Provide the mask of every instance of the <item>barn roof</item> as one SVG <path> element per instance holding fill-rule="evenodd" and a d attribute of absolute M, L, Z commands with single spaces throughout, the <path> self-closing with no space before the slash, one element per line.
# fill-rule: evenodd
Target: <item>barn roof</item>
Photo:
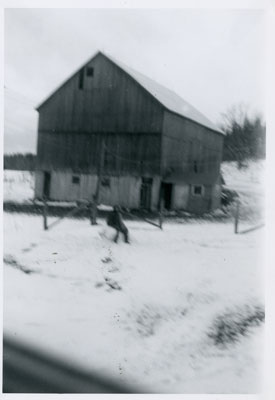
<path fill-rule="evenodd" d="M 176 93 L 139 72 L 138 72 L 133 69 L 109 56 L 105 56 L 108 58 L 126 72 L 133 78 L 153 96 L 166 108 L 171 111 L 179 115 L 194 121 L 202 125 L 218 132 L 223 133 L 219 128 L 193 106 L 184 100 L 178 95 Z"/>
<path fill-rule="evenodd" d="M 108 59 L 115 64 L 130 76 L 138 83 L 148 92 L 160 103 L 168 110 L 181 116 L 196 122 L 210 129 L 223 134 L 225 133 L 219 129 L 219 128 L 193 106 L 184 100 L 178 95 L 176 93 L 139 72 L 138 72 L 110 56 L 102 53 L 103 52 L 98 52 L 87 62 L 80 69 L 86 65 L 93 59 L 100 54 Z M 54 92 L 45 100 L 38 105 L 37 110 L 52 96 L 55 92 Z"/>

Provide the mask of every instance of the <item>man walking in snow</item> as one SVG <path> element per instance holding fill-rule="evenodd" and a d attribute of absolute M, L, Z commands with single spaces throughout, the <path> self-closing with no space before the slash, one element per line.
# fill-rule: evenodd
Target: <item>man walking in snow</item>
<path fill-rule="evenodd" d="M 125 243 L 129 243 L 128 232 L 128 230 L 124 223 L 118 206 L 115 206 L 113 210 L 109 215 L 107 219 L 107 224 L 112 227 L 116 230 L 116 234 L 114 238 L 114 242 L 117 243 L 119 237 L 119 233 L 121 233 L 124 235 L 124 239 Z"/>

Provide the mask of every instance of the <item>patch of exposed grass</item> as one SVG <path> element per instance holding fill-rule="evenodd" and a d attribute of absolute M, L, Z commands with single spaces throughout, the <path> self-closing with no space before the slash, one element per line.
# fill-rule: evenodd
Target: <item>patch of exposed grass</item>
<path fill-rule="evenodd" d="M 228 344 L 233 343 L 239 341 L 241 337 L 247 335 L 252 327 L 260 325 L 265 319 L 265 312 L 262 306 L 257 305 L 255 306 L 246 306 L 242 308 L 235 310 L 227 312 L 222 315 L 217 316 L 214 321 L 208 336 L 214 341 L 215 345 L 225 346 Z"/>
<path fill-rule="evenodd" d="M 152 308 L 148 307 L 144 307 L 137 316 L 136 320 L 137 326 L 137 330 L 140 335 L 144 337 L 146 337 L 154 335 L 156 326 L 160 321 L 162 317 L 161 314 Z"/>

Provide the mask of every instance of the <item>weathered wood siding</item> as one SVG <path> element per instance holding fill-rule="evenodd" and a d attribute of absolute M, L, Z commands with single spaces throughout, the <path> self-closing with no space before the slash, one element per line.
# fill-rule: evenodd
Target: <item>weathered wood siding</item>
<path fill-rule="evenodd" d="M 213 131 L 194 122 L 186 119 L 165 110 L 163 125 L 163 164 L 162 166 L 164 175 L 169 181 L 169 177 L 176 177 L 184 182 L 189 183 L 211 184 L 215 183 L 219 176 L 220 172 L 220 165 L 222 157 L 223 139 L 222 135 Z"/>
<path fill-rule="evenodd" d="M 38 169 L 53 168 L 61 169 L 72 168 L 87 171 L 93 170 L 97 164 L 100 151 L 100 143 L 103 134 L 107 135 L 107 147 L 110 152 L 115 152 L 121 161 L 115 162 L 107 168 L 119 167 L 119 173 L 127 171 L 133 172 L 133 164 L 137 162 L 135 169 L 140 171 L 139 162 L 144 162 L 143 168 L 149 168 L 148 172 L 152 173 L 152 163 L 158 164 L 153 173 L 159 173 L 161 129 L 162 131 L 163 107 L 133 79 L 107 58 L 99 53 L 93 60 L 58 89 L 39 109 L 38 162 Z M 87 76 L 88 68 L 93 68 L 93 76 Z M 82 73 L 83 75 L 82 88 L 79 87 Z M 126 136 L 131 134 L 131 138 Z"/>
<path fill-rule="evenodd" d="M 44 173 L 41 171 L 35 171 L 35 189 L 34 187 L 35 194 L 35 198 L 41 198 L 43 197 L 43 193 L 44 177 Z"/>
<path fill-rule="evenodd" d="M 159 175 L 160 171 L 160 154 L 161 138 L 159 134 L 155 133 L 100 133 L 66 132 L 55 134 L 48 132 L 40 132 L 38 146 L 38 159 L 37 168 L 40 170 L 55 170 L 79 172 L 90 173 L 96 173 L 98 167 L 101 151 L 101 146 L 104 147 L 103 173 L 115 176 L 131 174 L 135 176 L 148 175 Z"/>
<path fill-rule="evenodd" d="M 173 190 L 171 202 L 171 209 L 176 210 L 183 210 L 194 213 L 198 213 L 198 214 L 214 210 L 220 207 L 221 190 L 221 186 L 218 181 L 218 183 L 211 185 L 203 185 L 203 196 L 197 196 L 193 195 L 192 190 L 192 184 L 176 183 L 173 186 Z"/>
<path fill-rule="evenodd" d="M 190 190 L 187 207 L 187 211 L 198 214 L 204 213 L 210 211 L 214 208 L 212 202 L 213 185 L 204 185 L 204 192 L 203 196 L 196 196 L 192 194 L 191 190 Z"/>
<path fill-rule="evenodd" d="M 223 140 L 222 134 L 217 133 L 192 121 L 183 118 L 165 110 L 163 126 L 162 163 L 162 169 L 165 181 L 174 183 L 174 192 L 172 202 L 172 208 L 178 208 L 195 213 L 202 213 L 216 209 L 220 206 L 220 197 L 221 193 L 220 178 L 220 166 L 222 158 Z M 194 195 L 192 192 L 192 185 L 203 185 L 203 195 Z"/>
<path fill-rule="evenodd" d="M 51 200 L 62 201 L 67 201 L 86 200 L 91 201 L 95 192 L 98 179 L 96 175 L 80 174 L 74 174 L 67 172 L 53 171 L 51 174 L 50 197 Z M 99 202 L 103 204 L 112 206 L 117 205 L 133 209 L 140 207 L 140 192 L 142 180 L 140 177 L 126 176 L 120 177 L 110 177 L 109 180 L 110 185 L 101 187 Z M 152 187 L 151 206 L 152 209 L 157 209 L 159 197 L 160 178 L 154 178 Z M 44 176 L 42 172 L 38 171 L 36 173 L 35 186 L 35 198 L 43 198 L 43 192 Z M 79 176 L 79 183 L 73 183 L 72 176 Z"/>
<path fill-rule="evenodd" d="M 172 198 L 172 209 L 181 210 L 186 210 L 188 207 L 189 194 L 190 190 L 190 185 L 186 184 L 175 184 L 173 189 Z"/>

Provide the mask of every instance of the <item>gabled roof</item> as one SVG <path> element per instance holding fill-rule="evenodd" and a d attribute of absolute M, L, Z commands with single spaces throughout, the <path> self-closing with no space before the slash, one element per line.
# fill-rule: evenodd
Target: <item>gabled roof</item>
<path fill-rule="evenodd" d="M 181 97 L 171 90 L 153 80 L 139 72 L 116 60 L 109 56 L 105 56 L 108 58 L 126 72 L 133 78 L 143 87 L 154 97 L 167 109 L 179 115 L 189 119 L 218 132 L 223 133 L 220 129 L 206 117 L 190 104 L 181 98 Z"/>
<path fill-rule="evenodd" d="M 181 98 L 181 97 L 171 90 L 165 87 L 139 72 L 116 60 L 112 57 L 101 52 L 98 52 L 76 72 L 76 73 L 93 59 L 100 54 L 107 58 L 130 76 L 148 92 L 160 103 L 168 110 L 181 116 L 191 120 L 200 124 L 210 129 L 223 134 L 225 133 L 219 129 L 219 128 L 206 117 L 190 104 Z M 51 97 L 53 93 L 45 100 L 38 105 L 37 110 Z"/>

